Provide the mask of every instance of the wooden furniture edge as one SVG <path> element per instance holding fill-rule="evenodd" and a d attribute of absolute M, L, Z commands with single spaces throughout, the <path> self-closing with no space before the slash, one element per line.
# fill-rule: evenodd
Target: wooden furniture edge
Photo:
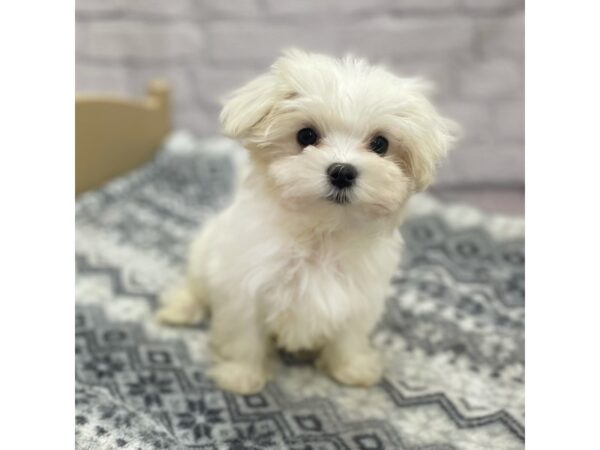
<path fill-rule="evenodd" d="M 161 80 L 154 80 L 148 85 L 146 98 L 140 99 L 127 99 L 116 96 L 96 94 L 77 94 L 75 103 L 76 185 L 76 195 L 98 187 L 115 177 L 123 174 L 151 160 L 171 129 L 170 92 L 168 84 Z"/>

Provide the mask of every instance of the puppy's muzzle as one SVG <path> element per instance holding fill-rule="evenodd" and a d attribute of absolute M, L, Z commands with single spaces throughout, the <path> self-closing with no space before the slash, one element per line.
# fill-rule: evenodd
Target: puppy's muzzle
<path fill-rule="evenodd" d="M 358 171 L 353 165 L 345 163 L 335 163 L 330 165 L 327 169 L 327 173 L 330 183 L 335 187 L 339 189 L 346 189 L 352 187 L 354 184 L 358 175 Z"/>

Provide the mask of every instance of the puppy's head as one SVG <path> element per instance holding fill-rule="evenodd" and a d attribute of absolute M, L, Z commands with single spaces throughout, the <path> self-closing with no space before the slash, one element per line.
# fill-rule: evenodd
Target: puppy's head
<path fill-rule="evenodd" d="M 220 113 L 225 134 L 242 142 L 250 152 L 252 164 L 264 174 L 273 190 L 286 207 L 307 210 L 312 207 L 334 211 L 338 214 L 353 212 L 379 216 L 392 215 L 398 212 L 411 193 L 426 188 L 433 179 L 437 163 L 446 153 L 453 140 L 454 124 L 439 115 L 425 96 L 426 87 L 420 80 L 398 78 L 382 68 L 370 66 L 364 61 L 350 58 L 338 60 L 321 55 L 292 50 L 275 62 L 270 71 L 234 92 Z"/>

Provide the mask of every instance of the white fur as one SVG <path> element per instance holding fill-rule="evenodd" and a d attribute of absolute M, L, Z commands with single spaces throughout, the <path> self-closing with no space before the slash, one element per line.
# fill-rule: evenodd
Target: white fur
<path fill-rule="evenodd" d="M 164 295 L 165 306 L 158 312 L 158 319 L 170 324 L 195 324 L 202 320 L 206 307 L 212 312 L 211 343 L 216 362 L 211 374 L 222 388 L 242 393 L 259 392 L 270 374 L 275 346 L 291 351 L 319 350 L 318 365 L 343 384 L 367 386 L 376 382 L 381 374 L 379 358 L 368 339 L 383 310 L 388 283 L 400 260 L 401 240 L 398 230 L 404 205 L 412 193 L 425 188 L 433 178 L 436 165 L 452 141 L 453 124 L 439 115 L 424 95 L 424 84 L 418 80 L 397 78 L 385 70 L 351 58 L 340 60 L 294 50 L 287 53 L 274 64 L 271 71 L 233 93 L 220 115 L 225 133 L 243 143 L 249 153 L 249 167 L 231 206 L 205 225 L 191 247 L 187 279 Z M 338 204 L 326 199 L 333 192 L 326 175 L 328 165 L 339 162 L 353 164 L 360 172 L 347 204 Z M 311 125 L 321 137 L 319 144 L 302 149 L 296 141 L 297 131 Z M 390 142 L 389 152 L 382 158 L 367 147 L 374 135 L 384 135 Z"/>

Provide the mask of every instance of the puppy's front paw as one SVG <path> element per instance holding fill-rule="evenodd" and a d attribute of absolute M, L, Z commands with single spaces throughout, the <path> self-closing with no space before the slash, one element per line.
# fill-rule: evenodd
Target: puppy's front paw
<path fill-rule="evenodd" d="M 380 380 L 382 373 L 382 367 L 379 355 L 374 351 L 354 355 L 353 357 L 346 359 L 334 361 L 320 360 L 319 367 L 326 369 L 335 380 L 343 384 L 351 386 L 366 387 L 372 386 Z"/>
<path fill-rule="evenodd" d="M 203 311 L 198 309 L 179 308 L 171 305 L 168 305 L 158 310 L 155 316 L 156 320 L 166 325 L 185 326 L 197 325 L 201 323 L 204 317 Z"/>
<path fill-rule="evenodd" d="M 158 310 L 155 316 L 158 321 L 164 324 L 171 325 L 196 325 L 201 323 L 204 318 L 205 311 L 201 302 L 194 298 L 192 293 L 184 287 L 177 287 L 166 292 L 161 298 L 161 302 L 164 306 Z"/>
<path fill-rule="evenodd" d="M 263 388 L 267 380 L 266 372 L 261 368 L 251 365 L 233 361 L 219 362 L 210 371 L 210 375 L 220 388 L 236 393 L 246 395 L 260 392 Z"/>

